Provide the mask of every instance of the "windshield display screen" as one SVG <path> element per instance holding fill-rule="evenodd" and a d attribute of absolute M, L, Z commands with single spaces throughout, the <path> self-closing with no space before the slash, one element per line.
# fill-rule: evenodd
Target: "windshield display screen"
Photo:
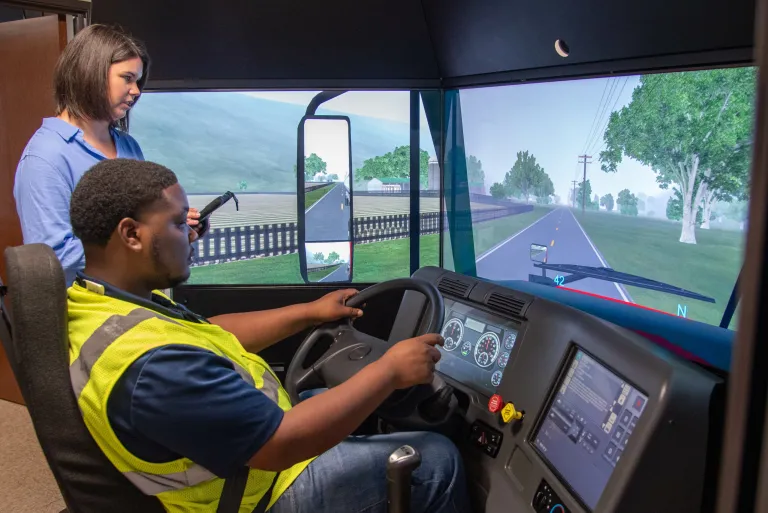
<path fill-rule="evenodd" d="M 745 67 L 468 89 L 459 91 L 472 211 L 477 276 L 493 280 L 522 280 L 575 290 L 713 324 L 719 324 L 741 266 L 749 190 L 756 68 Z"/>

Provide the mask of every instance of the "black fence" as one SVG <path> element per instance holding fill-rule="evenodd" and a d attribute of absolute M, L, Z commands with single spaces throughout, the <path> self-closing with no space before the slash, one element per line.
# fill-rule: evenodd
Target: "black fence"
<path fill-rule="evenodd" d="M 305 183 L 305 189 L 304 187 L 305 192 L 309 192 L 315 190 L 331 185 L 332 185 L 336 184 L 334 182 L 330 182 L 316 183 L 312 182 L 314 183 Z M 295 194 L 295 192 L 292 193 Z"/>
<path fill-rule="evenodd" d="M 315 272 L 327 270 L 333 268 L 339 267 L 342 263 L 334 263 L 336 264 L 318 265 L 308 264 L 307 269 L 308 272 Z"/>
<path fill-rule="evenodd" d="M 195 249 L 195 256 L 193 265 L 202 265 L 294 253 L 298 250 L 298 236 L 296 223 L 273 224 L 233 227 L 212 229 L 201 239 L 194 243 Z"/>
<path fill-rule="evenodd" d="M 246 226 L 210 230 L 207 235 L 195 243 L 195 258 L 192 265 L 196 266 L 294 253 L 298 251 L 297 223 L 282 223 L 277 224 Z M 362 244 L 404 238 L 410 236 L 410 214 L 355 218 L 353 224 L 356 244 Z M 504 208 L 474 211 L 471 217 L 471 224 L 506 217 L 532 210 L 533 205 L 516 205 Z M 420 234 L 425 235 L 438 233 L 440 229 L 440 212 L 430 212 L 420 214 Z M 444 227 L 448 226 L 447 216 L 443 214 Z M 460 221 L 464 218 L 469 221 L 469 216 L 459 216 Z"/>
<path fill-rule="evenodd" d="M 355 243 L 360 244 L 409 237 L 410 233 L 410 215 L 406 214 L 396 215 L 355 218 L 354 223 Z M 471 217 L 471 224 L 506 217 L 532 210 L 533 205 L 518 205 L 510 207 L 477 211 L 473 211 Z M 420 214 L 420 234 L 425 235 L 438 233 L 440 228 L 440 213 L 436 212 Z M 448 226 L 447 216 L 443 213 L 444 227 Z"/>
<path fill-rule="evenodd" d="M 476 193 L 469 193 L 470 201 L 474 203 L 487 204 L 505 207 L 510 206 L 525 205 L 509 199 L 501 198 L 495 198 L 489 195 Z M 410 197 L 410 191 L 407 189 L 403 191 L 397 190 L 367 191 L 355 190 L 353 196 L 400 197 Z M 440 191 L 438 190 L 419 190 L 420 197 L 440 197 Z"/>

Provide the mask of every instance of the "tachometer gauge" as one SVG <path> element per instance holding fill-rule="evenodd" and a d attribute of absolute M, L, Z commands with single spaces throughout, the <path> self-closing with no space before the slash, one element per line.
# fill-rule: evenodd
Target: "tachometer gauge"
<path fill-rule="evenodd" d="M 504 347 L 508 350 L 512 350 L 516 341 L 517 333 L 515 332 L 509 332 L 505 338 L 504 341 Z"/>
<path fill-rule="evenodd" d="M 461 342 L 464 332 L 463 324 L 458 318 L 452 318 L 445 324 L 441 333 L 444 339 L 443 349 L 447 351 L 452 351 L 456 349 Z"/>
<path fill-rule="evenodd" d="M 499 354 L 500 346 L 499 336 L 492 332 L 487 332 L 481 336 L 475 346 L 474 357 L 477 364 L 481 367 L 486 368 L 492 365 L 495 361 Z"/>

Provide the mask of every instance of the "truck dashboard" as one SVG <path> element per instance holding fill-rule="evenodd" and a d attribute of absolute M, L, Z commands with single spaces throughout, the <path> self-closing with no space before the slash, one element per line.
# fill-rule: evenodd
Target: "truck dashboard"
<path fill-rule="evenodd" d="M 657 346 L 633 332 L 573 308 L 439 268 L 426 267 L 413 276 L 437 285 L 444 298 L 445 318 L 441 331 L 445 340 L 436 371 L 452 387 L 459 403 L 459 427 L 451 435 L 461 450 L 476 511 L 557 513 L 574 512 L 653 512 L 709 511 L 714 488 L 724 397 L 724 382 L 720 377 Z M 409 337 L 421 326 L 424 298 L 419 293 L 407 291 L 403 299 L 390 338 L 390 343 Z"/>

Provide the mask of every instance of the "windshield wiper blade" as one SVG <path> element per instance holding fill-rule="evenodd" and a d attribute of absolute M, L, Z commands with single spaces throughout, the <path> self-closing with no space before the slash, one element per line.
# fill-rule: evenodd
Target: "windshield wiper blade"
<path fill-rule="evenodd" d="M 537 282 L 542 283 L 546 281 L 548 285 L 563 285 L 587 278 L 592 278 L 668 293 L 712 303 L 717 302 L 713 298 L 659 281 L 618 271 L 611 268 L 566 264 L 549 264 L 536 262 L 532 265 L 538 268 L 571 274 L 562 279 L 556 284 L 552 279 L 529 275 Z"/>

